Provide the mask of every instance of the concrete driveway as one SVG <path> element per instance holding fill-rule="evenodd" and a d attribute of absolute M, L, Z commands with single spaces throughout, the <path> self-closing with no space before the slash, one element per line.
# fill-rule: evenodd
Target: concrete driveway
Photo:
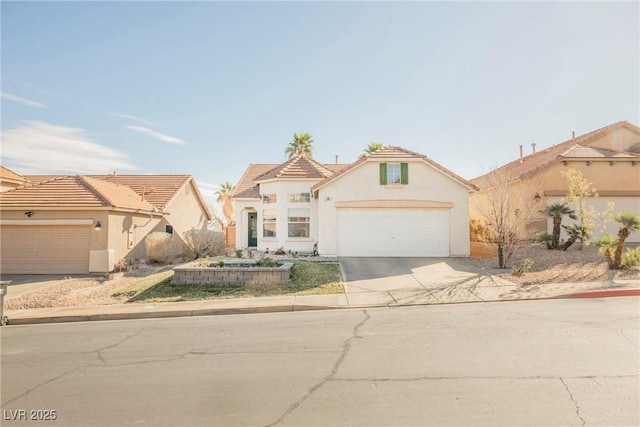
<path fill-rule="evenodd" d="M 345 281 L 345 291 L 350 305 L 365 305 L 373 302 L 391 305 L 424 304 L 448 302 L 458 302 L 472 297 L 479 301 L 496 294 L 502 295 L 516 288 L 514 283 L 488 274 L 482 270 L 452 258 L 346 258 L 339 258 Z"/>

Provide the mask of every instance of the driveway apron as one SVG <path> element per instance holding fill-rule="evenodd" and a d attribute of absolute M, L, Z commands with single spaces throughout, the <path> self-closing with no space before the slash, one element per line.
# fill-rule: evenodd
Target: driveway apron
<path fill-rule="evenodd" d="M 489 275 L 482 270 L 451 258 L 365 258 L 346 257 L 339 259 L 345 281 L 345 292 L 350 305 L 367 305 L 371 303 L 394 305 L 428 304 L 448 302 L 458 302 L 469 299 L 479 301 L 489 300 L 498 295 L 502 295 L 513 291 L 517 285 Z"/>

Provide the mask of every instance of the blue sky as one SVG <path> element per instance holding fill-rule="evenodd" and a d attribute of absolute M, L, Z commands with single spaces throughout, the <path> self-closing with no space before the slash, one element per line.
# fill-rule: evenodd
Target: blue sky
<path fill-rule="evenodd" d="M 542 148 L 617 121 L 640 122 L 639 3 L 548 2 L 544 3 L 495 2 L 1 2 L 2 117 L 2 164 L 19 173 L 158 173 L 194 175 L 207 199 L 212 197 L 218 183 L 238 180 L 249 163 L 280 163 L 294 132 L 310 132 L 315 142 L 314 158 L 322 162 L 353 162 L 369 143 L 377 141 L 422 153 L 469 180 L 517 157 L 520 143 L 528 153 L 533 142 Z"/>

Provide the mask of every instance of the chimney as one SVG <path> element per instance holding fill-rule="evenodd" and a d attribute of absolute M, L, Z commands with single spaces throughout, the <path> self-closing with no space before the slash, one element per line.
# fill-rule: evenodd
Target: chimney
<path fill-rule="evenodd" d="M 572 139 L 575 139 L 575 131 L 572 131 Z"/>
<path fill-rule="evenodd" d="M 531 146 L 532 144 L 532 148 L 533 154 L 536 154 L 536 143 L 532 143 Z"/>
<path fill-rule="evenodd" d="M 338 155 L 335 155 L 335 164 L 338 164 L 338 159 L 339 159 Z"/>
<path fill-rule="evenodd" d="M 523 161 L 523 145 L 519 145 L 520 153 L 520 162 L 522 165 Z"/>

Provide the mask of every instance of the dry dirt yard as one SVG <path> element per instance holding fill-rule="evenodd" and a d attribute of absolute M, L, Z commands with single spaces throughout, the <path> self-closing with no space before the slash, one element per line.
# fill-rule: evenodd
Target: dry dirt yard
<path fill-rule="evenodd" d="M 476 255 L 464 261 L 470 264 L 483 269 L 490 273 L 516 283 L 532 285 L 555 283 L 568 283 L 625 280 L 640 280 L 640 268 L 621 270 L 609 270 L 603 256 L 598 253 L 598 248 L 592 245 L 579 249 L 579 245 L 575 245 L 565 251 L 547 249 L 543 244 L 531 244 L 517 251 L 508 269 L 498 269 L 497 256 L 489 256 L 489 251 L 478 246 L 471 253 Z M 529 271 L 520 276 L 513 275 L 511 266 L 522 266 L 524 259 L 530 259 L 534 263 Z"/>

